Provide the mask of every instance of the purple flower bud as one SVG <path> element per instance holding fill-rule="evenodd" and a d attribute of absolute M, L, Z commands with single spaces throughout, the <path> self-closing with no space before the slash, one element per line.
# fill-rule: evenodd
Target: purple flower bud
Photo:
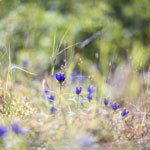
<path fill-rule="evenodd" d="M 47 97 L 49 101 L 53 101 L 55 99 L 55 95 L 49 95 L 51 96 L 47 96 Z"/>
<path fill-rule="evenodd" d="M 29 60 L 25 59 L 22 61 L 22 64 L 25 68 L 28 64 L 28 61 Z"/>
<path fill-rule="evenodd" d="M 79 95 L 82 91 L 82 87 L 76 87 L 76 94 L 78 94 Z"/>
<path fill-rule="evenodd" d="M 107 106 L 109 102 L 109 98 L 104 98 L 104 102 L 105 106 Z"/>
<path fill-rule="evenodd" d="M 127 115 L 129 112 L 125 109 L 124 108 L 122 112 L 121 113 L 122 118 L 123 117 Z"/>
<path fill-rule="evenodd" d="M 47 94 L 49 93 L 49 90 L 48 89 L 44 89 L 44 93 Z"/>
<path fill-rule="evenodd" d="M 58 110 L 56 107 L 53 106 L 51 107 L 50 108 L 51 113 L 53 113 Z"/>
<path fill-rule="evenodd" d="M 93 94 L 92 93 L 88 93 L 87 96 L 88 100 L 92 100 L 93 96 Z"/>
<path fill-rule="evenodd" d="M 112 103 L 111 106 L 113 110 L 116 110 L 121 106 L 115 102 L 116 103 Z"/>
<path fill-rule="evenodd" d="M 56 73 L 55 76 L 59 83 L 62 84 L 64 82 L 65 78 L 65 77 L 64 73 Z"/>
<path fill-rule="evenodd" d="M 87 88 L 87 90 L 89 93 L 93 93 L 95 91 L 95 87 L 91 85 L 90 84 Z"/>

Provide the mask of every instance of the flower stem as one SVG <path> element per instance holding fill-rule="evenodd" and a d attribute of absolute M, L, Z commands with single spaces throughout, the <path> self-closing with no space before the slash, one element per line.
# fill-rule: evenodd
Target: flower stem
<path fill-rule="evenodd" d="M 59 104 L 60 109 L 61 107 L 61 97 L 62 85 L 60 83 L 60 93 Z"/>
<path fill-rule="evenodd" d="M 80 95 L 78 93 L 77 105 L 77 115 L 78 117 L 79 109 L 79 105 Z"/>
<path fill-rule="evenodd" d="M 62 95 L 62 85 L 60 83 L 60 95 L 59 104 L 60 110 L 62 114 L 64 119 L 65 124 L 66 128 L 68 125 L 65 113 L 64 108 L 63 108 L 61 99 Z"/>

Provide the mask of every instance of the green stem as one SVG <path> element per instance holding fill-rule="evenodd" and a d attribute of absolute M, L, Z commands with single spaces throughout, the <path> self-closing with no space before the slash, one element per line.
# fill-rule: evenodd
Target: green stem
<path fill-rule="evenodd" d="M 78 115 L 79 109 L 79 105 L 80 95 L 78 95 L 77 106 L 77 117 Z"/>
<path fill-rule="evenodd" d="M 64 109 L 62 105 L 61 97 L 62 95 L 61 96 L 62 92 L 62 85 L 60 83 L 60 95 L 59 104 L 60 110 L 62 114 L 64 119 L 65 124 L 66 128 L 68 125 L 65 113 Z"/>
<path fill-rule="evenodd" d="M 59 104 L 60 109 L 61 107 L 61 97 L 62 85 L 60 83 L 60 93 Z"/>

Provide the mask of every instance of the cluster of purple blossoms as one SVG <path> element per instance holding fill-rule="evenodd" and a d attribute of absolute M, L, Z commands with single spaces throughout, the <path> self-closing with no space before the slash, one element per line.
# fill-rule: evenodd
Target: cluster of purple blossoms
<path fill-rule="evenodd" d="M 11 124 L 12 131 L 16 133 L 17 134 L 23 135 L 26 134 L 26 131 L 20 127 L 18 123 L 15 123 Z"/>
<path fill-rule="evenodd" d="M 55 76 L 56 79 L 59 83 L 61 87 L 62 85 L 65 80 L 65 74 L 63 73 L 56 73 Z M 48 102 L 53 102 L 55 98 L 55 95 L 52 94 L 52 95 L 47 96 L 47 99 L 50 101 Z M 52 114 L 58 110 L 55 106 L 51 106 L 50 109 L 50 111 Z M 49 92 L 47 89 L 45 93 L 47 94 Z"/>
<path fill-rule="evenodd" d="M 49 95 L 47 97 L 47 98 L 49 102 L 53 102 L 55 98 L 55 95 L 53 94 Z M 45 94 L 47 94 L 49 93 L 49 89 L 45 88 L 44 91 Z"/>
<path fill-rule="evenodd" d="M 92 100 L 93 96 L 93 92 L 95 91 L 95 87 L 90 85 L 87 87 L 88 95 L 87 93 L 87 98 L 88 100 Z M 76 88 L 76 94 L 79 95 L 82 91 L 82 87 L 78 86 Z"/>
<path fill-rule="evenodd" d="M 95 87 L 91 85 L 90 84 L 87 88 L 88 94 L 87 93 L 87 98 L 90 102 L 92 100 L 94 91 L 95 91 Z"/>
<path fill-rule="evenodd" d="M 21 128 L 18 123 L 12 123 L 11 126 L 11 130 L 15 133 L 20 135 L 24 135 L 28 132 L 27 131 Z M 0 137 L 4 137 L 7 133 L 7 127 L 3 125 L 0 125 Z"/>
<path fill-rule="evenodd" d="M 115 112 L 118 108 L 119 110 L 120 105 L 115 102 L 113 103 L 111 103 L 111 107 Z M 130 112 L 125 109 L 123 109 L 121 113 L 122 118 L 123 117 L 125 116 Z M 104 105 L 107 106 L 108 106 L 109 102 L 109 98 L 104 98 Z"/>

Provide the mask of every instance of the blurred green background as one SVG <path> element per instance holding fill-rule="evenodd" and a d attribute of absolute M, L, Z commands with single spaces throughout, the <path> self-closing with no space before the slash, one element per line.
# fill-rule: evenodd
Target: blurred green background
<path fill-rule="evenodd" d="M 67 58 L 68 64 L 77 53 L 81 56 L 90 60 L 99 67 L 102 74 L 107 75 L 110 70 L 110 64 L 112 71 L 115 70 L 118 65 L 123 62 L 131 62 L 134 68 L 138 70 L 147 70 L 150 59 L 150 0 L 0 0 L 0 55 L 2 56 L 4 51 L 8 50 L 10 47 L 12 58 L 12 62 L 19 65 L 25 59 L 29 61 L 29 65 L 33 68 L 37 68 L 44 71 L 49 69 L 51 62 L 51 58 L 64 48 L 72 47 L 57 57 L 56 63 L 56 67 L 60 68 L 60 65 L 64 63 L 64 58 Z M 61 44 L 60 47 L 57 45 Z"/>

